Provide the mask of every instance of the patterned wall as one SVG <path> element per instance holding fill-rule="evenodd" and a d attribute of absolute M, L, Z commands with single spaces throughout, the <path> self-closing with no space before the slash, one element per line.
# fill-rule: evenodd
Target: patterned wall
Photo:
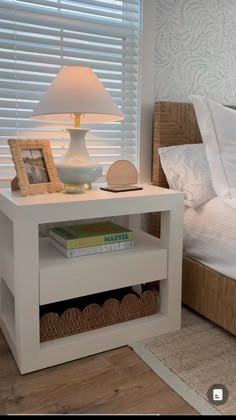
<path fill-rule="evenodd" d="M 155 100 L 189 101 L 187 96 L 192 93 L 199 93 L 204 94 L 217 101 L 224 103 L 236 104 L 236 0 L 156 0 L 155 57 Z"/>

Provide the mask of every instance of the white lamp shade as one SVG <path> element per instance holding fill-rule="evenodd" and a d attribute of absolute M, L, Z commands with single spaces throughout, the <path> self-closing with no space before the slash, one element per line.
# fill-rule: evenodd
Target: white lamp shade
<path fill-rule="evenodd" d="M 50 122 L 58 122 L 68 124 L 74 123 L 74 113 L 81 114 L 81 123 L 102 123 L 106 122 L 119 121 L 125 119 L 122 113 L 114 102 L 110 94 L 105 88 L 91 68 L 76 66 L 67 66 L 62 68 L 50 86 L 48 90 L 41 98 L 35 108 L 31 118 L 35 120 Z"/>

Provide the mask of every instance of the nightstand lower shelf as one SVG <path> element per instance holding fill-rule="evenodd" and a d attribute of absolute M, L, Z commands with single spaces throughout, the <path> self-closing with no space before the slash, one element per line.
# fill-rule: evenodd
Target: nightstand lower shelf
<path fill-rule="evenodd" d="M 165 333 L 170 331 L 174 328 L 178 329 L 178 322 L 176 319 L 176 325 L 170 327 L 168 324 L 168 318 L 159 313 L 157 314 L 129 321 L 76 335 L 46 342 L 40 344 L 40 348 L 38 365 L 38 369 L 80 358 L 115 348 L 134 343 L 149 337 Z"/>
<path fill-rule="evenodd" d="M 37 352 L 37 358 L 33 359 L 20 373 L 26 373 L 81 358 L 97 353 L 109 350 L 118 347 L 131 344 L 149 337 L 166 333 L 179 328 L 179 320 L 177 319 L 170 324 L 168 317 L 160 313 L 140 318 L 105 327 L 71 336 L 61 338 L 44 342 L 39 344 Z M 9 319 L 2 317 L 0 324 L 6 338 L 8 337 L 8 343 L 17 362 L 18 361 L 17 352 L 17 348 L 15 340 L 12 321 L 8 323 Z"/>

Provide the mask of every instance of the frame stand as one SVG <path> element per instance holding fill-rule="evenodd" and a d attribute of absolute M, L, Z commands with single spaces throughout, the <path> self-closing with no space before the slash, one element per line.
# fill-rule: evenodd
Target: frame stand
<path fill-rule="evenodd" d="M 20 190 L 18 182 L 18 177 L 16 176 L 11 182 L 11 189 L 12 191 L 16 191 Z"/>

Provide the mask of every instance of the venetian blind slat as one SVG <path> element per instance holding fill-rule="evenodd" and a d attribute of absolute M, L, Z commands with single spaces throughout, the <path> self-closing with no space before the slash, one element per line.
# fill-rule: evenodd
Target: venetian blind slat
<path fill-rule="evenodd" d="M 30 138 L 49 139 L 55 160 L 61 158 L 68 148 L 69 136 L 64 126 L 39 123 L 30 119 L 34 107 L 63 66 L 70 65 L 88 66 L 92 68 L 123 112 L 126 120 L 118 123 L 88 125 L 89 131 L 86 137 L 86 145 L 92 158 L 103 165 L 105 174 L 110 164 L 119 159 L 128 159 L 135 164 L 137 155 L 137 141 L 139 88 L 140 0 L 134 0 L 100 0 L 81 1 L 75 0 L 1 0 L 0 5 L 0 186 L 8 184 L 14 175 L 14 167 L 7 143 L 9 138 L 25 139 Z"/>

